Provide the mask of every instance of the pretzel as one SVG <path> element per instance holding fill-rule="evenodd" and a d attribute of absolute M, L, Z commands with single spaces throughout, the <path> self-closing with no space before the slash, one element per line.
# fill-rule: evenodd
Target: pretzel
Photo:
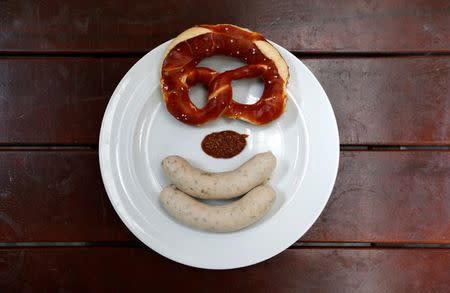
<path fill-rule="evenodd" d="M 284 111 L 287 99 L 286 86 L 289 77 L 288 66 L 277 50 L 260 34 L 230 24 L 221 24 L 217 25 L 201 25 L 193 27 L 181 33 L 170 43 L 164 55 L 161 71 L 161 89 L 167 109 L 174 117 L 182 122 L 192 125 L 199 125 L 215 119 L 223 114 L 230 118 L 243 120 L 256 125 L 266 124 L 278 118 Z M 261 97 L 256 103 L 248 105 L 239 103 L 232 99 L 232 92 L 231 81 L 239 79 L 252 78 L 261 76 L 264 82 L 264 91 Z M 201 60 L 214 55 L 224 55 L 238 58 L 248 65 L 239 68 L 221 73 L 202 67 L 196 67 Z M 203 108 L 196 107 L 189 98 L 189 88 L 200 82 L 208 87 L 208 102 Z"/>

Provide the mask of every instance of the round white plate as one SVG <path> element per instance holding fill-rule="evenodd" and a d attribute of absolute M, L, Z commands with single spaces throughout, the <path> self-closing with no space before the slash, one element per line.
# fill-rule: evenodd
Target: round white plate
<path fill-rule="evenodd" d="M 160 66 L 163 53 L 169 42 L 166 42 L 148 53 L 133 66 L 120 82 L 113 94 L 104 115 L 100 135 L 99 154 L 102 177 L 109 197 L 116 211 L 124 223 L 141 241 L 160 254 L 175 261 L 194 267 L 213 269 L 228 269 L 246 266 L 263 261 L 285 250 L 303 235 L 312 225 L 323 209 L 330 195 L 337 173 L 339 154 L 339 139 L 335 117 L 327 96 L 319 83 L 305 65 L 284 48 L 276 45 L 290 68 L 287 110 L 280 118 L 267 126 L 254 126 L 244 122 L 222 118 L 201 127 L 193 127 L 179 122 L 167 112 L 160 91 Z M 175 154 L 183 156 L 200 168 L 214 172 L 234 169 L 257 153 L 271 150 L 277 158 L 277 167 L 269 182 L 277 192 L 277 199 L 270 211 L 263 219 L 241 231 L 230 233 L 212 233 L 194 230 L 179 223 L 168 215 L 159 203 L 159 192 L 169 183 L 161 170 L 161 162 L 164 157 Z M 231 130 L 248 134 L 247 145 L 243 152 L 231 159 L 215 159 L 206 155 L 202 150 L 200 144 L 205 135 L 220 130 Z M 233 82 L 234 97 L 247 97 L 246 102 L 255 101 L 263 91 L 255 79 Z M 202 61 L 203 65 L 222 71 L 241 66 L 240 62 L 227 57 L 215 57 Z M 198 96 L 199 90 L 195 87 L 191 92 L 191 96 Z"/>

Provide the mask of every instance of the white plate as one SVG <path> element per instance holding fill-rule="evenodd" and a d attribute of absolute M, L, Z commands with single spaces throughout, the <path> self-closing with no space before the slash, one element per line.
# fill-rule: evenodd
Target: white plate
<path fill-rule="evenodd" d="M 160 91 L 160 66 L 163 52 L 167 46 L 167 42 L 148 53 L 133 66 L 120 82 L 112 96 L 105 113 L 100 133 L 99 154 L 102 177 L 109 197 L 117 213 L 129 229 L 144 243 L 162 255 L 175 261 L 194 267 L 214 269 L 226 269 L 246 266 L 263 261 L 285 250 L 303 235 L 312 225 L 323 209 L 330 195 L 337 173 L 339 153 L 338 129 L 332 108 L 322 87 L 305 65 L 285 49 L 276 45 L 290 67 L 287 110 L 280 118 L 268 126 L 254 126 L 244 122 L 222 118 L 201 127 L 193 127 L 177 121 L 166 111 Z M 161 188 L 169 183 L 162 173 L 161 162 L 164 157 L 174 154 L 182 155 L 198 167 L 211 171 L 222 171 L 235 168 L 255 154 L 268 150 L 272 151 L 277 159 L 277 167 L 271 179 L 271 184 L 277 192 L 276 202 L 268 214 L 258 222 L 241 231 L 221 234 L 198 231 L 178 223 L 164 211 L 158 200 Z M 215 159 L 208 156 L 201 150 L 200 144 L 204 136 L 212 132 L 229 129 L 248 134 L 247 145 L 242 153 L 231 159 Z M 248 102 L 256 100 L 262 90 L 251 81 L 233 82 L 234 96 L 249 96 Z M 241 65 L 228 57 L 215 57 L 202 63 L 219 71 Z"/>

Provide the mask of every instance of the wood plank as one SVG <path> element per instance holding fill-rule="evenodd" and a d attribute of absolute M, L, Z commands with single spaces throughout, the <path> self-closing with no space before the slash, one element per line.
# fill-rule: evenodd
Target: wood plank
<path fill-rule="evenodd" d="M 341 152 L 339 173 L 334 191 L 327 206 L 313 227 L 301 240 L 316 242 L 332 242 L 336 241 L 351 242 L 373 242 L 450 243 L 450 169 L 450 152 L 371 152 Z M 96 152 L 42 151 L 40 152 L 0 152 L 0 217 L 0 242 L 17 241 L 131 241 L 135 239 L 122 223 L 113 210 L 102 185 Z M 292 222 L 292 230 L 296 227 Z"/>
<path fill-rule="evenodd" d="M 290 249 L 267 261 L 250 267 L 232 270 L 220 271 L 202 270 L 181 265 L 164 258 L 149 249 L 141 248 L 58 248 L 54 249 L 0 249 L 0 260 L 2 264 L 0 272 L 0 287 L 2 291 L 17 292 L 39 291 L 44 292 L 132 292 L 142 291 L 169 292 L 175 291 L 192 292 L 238 292 L 400 292 L 448 292 L 450 275 L 450 251 L 446 249 L 399 249 L 395 250 L 389 249 Z"/>
<path fill-rule="evenodd" d="M 388 144 L 403 145 L 450 144 L 450 57 L 429 58 L 419 57 L 412 58 L 405 57 L 401 58 L 314 59 L 303 60 L 316 76 L 324 88 L 331 102 L 336 115 L 342 144 Z"/>
<path fill-rule="evenodd" d="M 399 145 L 450 144 L 450 69 L 450 57 L 410 57 L 406 58 L 346 58 L 304 59 L 305 63 L 315 73 L 325 89 L 332 103 L 337 118 L 342 144 L 395 144 Z M 96 144 L 102 116 L 108 100 L 121 77 L 138 58 L 0 58 L 0 143 L 15 144 L 31 143 L 46 144 Z"/>
<path fill-rule="evenodd" d="M 96 151 L 63 151 L 13 152 L 0 152 L 0 241 L 85 241 L 111 239 L 118 239 L 125 240 L 134 238 L 121 222 L 112 207 L 106 194 L 101 180 Z"/>
<path fill-rule="evenodd" d="M 95 58 L 8 58 L 0 60 L 0 143 L 22 144 L 33 143 L 43 144 L 47 143 L 58 144 L 97 144 L 101 120 L 109 98 L 118 82 L 136 60 L 127 58 L 116 59 L 108 57 L 107 62 L 103 59 Z"/>
<path fill-rule="evenodd" d="M 193 25 L 200 23 L 232 23 L 258 31 L 289 49 L 294 51 L 313 52 L 420 52 L 428 51 L 450 52 L 450 4 L 447 0 L 379 1 L 373 0 L 356 2 L 351 0 L 331 2 L 324 0 L 281 0 L 276 2 L 252 0 L 248 1 L 233 0 L 219 5 L 213 1 L 138 1 L 131 5 L 127 2 L 93 1 L 0 1 L 0 50 L 4 52 L 90 52 L 147 51 Z"/>
<path fill-rule="evenodd" d="M 305 241 L 340 241 L 351 242 L 355 241 L 370 242 L 423 242 L 450 243 L 450 152 L 411 152 L 341 152 L 339 172 L 333 193 L 324 211 L 310 231 L 301 239 Z"/>

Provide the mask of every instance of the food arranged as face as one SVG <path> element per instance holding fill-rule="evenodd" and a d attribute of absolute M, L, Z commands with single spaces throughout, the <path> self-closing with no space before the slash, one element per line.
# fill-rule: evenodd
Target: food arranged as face
<path fill-rule="evenodd" d="M 198 126 L 223 116 L 233 119 L 239 119 L 255 125 L 267 124 L 279 118 L 285 110 L 287 97 L 286 88 L 289 77 L 288 66 L 278 51 L 260 34 L 229 24 L 199 25 L 184 31 L 171 42 L 163 58 L 161 70 L 161 91 L 168 112 L 182 123 Z M 165 158 L 162 163 L 162 169 L 172 184 L 163 189 L 160 195 L 160 201 L 165 210 L 178 221 L 193 228 L 213 232 L 233 232 L 247 227 L 261 219 L 270 209 L 276 198 L 276 193 L 268 184 L 268 180 L 276 165 L 276 157 L 270 152 L 257 154 L 235 170 L 213 173 L 202 170 L 193 166 L 184 158 L 173 155 Z M 215 158 L 226 159 L 238 155 L 246 146 L 246 135 L 227 130 L 208 134 L 201 143 L 202 151 Z M 255 104 L 242 104 L 234 101 L 231 82 L 235 80 L 262 76 L 264 83 L 264 92 Z M 220 73 L 205 67 L 197 67 L 201 59 L 216 55 L 223 55 L 235 57 L 246 63 L 246 66 Z M 189 89 L 200 82 L 208 88 L 208 100 L 205 107 L 199 108 L 192 103 L 189 96 Z M 225 200 L 230 201 L 223 205 L 210 205 L 201 201 L 206 199 Z"/>

